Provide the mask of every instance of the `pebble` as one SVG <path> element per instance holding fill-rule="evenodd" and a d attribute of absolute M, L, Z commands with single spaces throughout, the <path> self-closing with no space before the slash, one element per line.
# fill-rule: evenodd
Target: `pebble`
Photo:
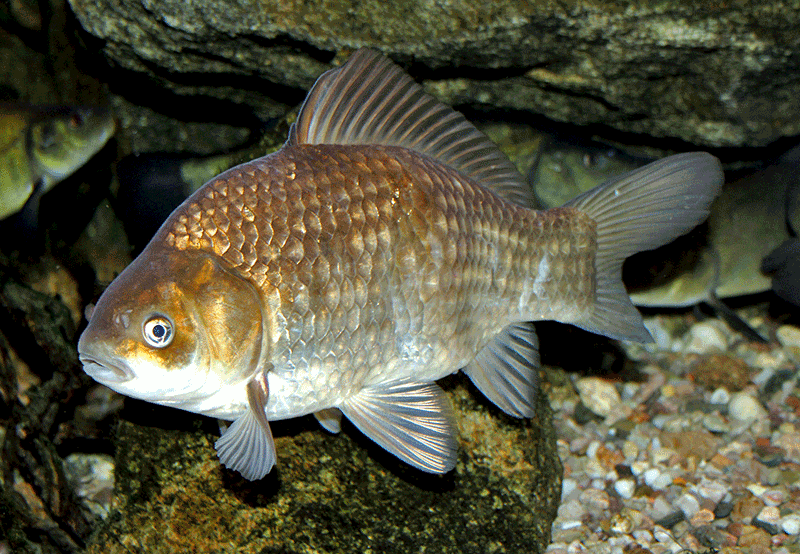
<path fill-rule="evenodd" d="M 691 527 L 696 528 L 711 523 L 715 519 L 715 515 L 711 510 L 705 509 L 700 509 L 691 517 L 690 522 Z"/>
<path fill-rule="evenodd" d="M 84 508 L 96 515 L 104 518 L 109 515 L 114 485 L 114 460 L 111 456 L 98 454 L 74 453 L 68 455 L 64 461 L 64 469 L 67 480 L 76 494 L 80 498 Z"/>
<path fill-rule="evenodd" d="M 731 427 L 727 421 L 718 413 L 712 413 L 704 416 L 702 422 L 704 427 L 713 433 L 721 434 L 730 431 Z"/>
<path fill-rule="evenodd" d="M 614 483 L 614 488 L 617 493 L 621 498 L 626 499 L 630 499 L 633 495 L 636 486 L 636 482 L 632 479 L 620 479 Z"/>
<path fill-rule="evenodd" d="M 685 347 L 685 352 L 698 353 L 702 354 L 719 351 L 725 351 L 728 346 L 728 341 L 723 323 L 717 320 L 710 320 L 705 322 L 701 322 L 693 325 L 690 331 L 688 342 Z"/>
<path fill-rule="evenodd" d="M 796 535 L 800 534 L 800 515 L 791 514 L 782 519 L 781 523 L 781 527 L 783 531 L 789 535 Z"/>
<path fill-rule="evenodd" d="M 749 421 L 761 419 L 765 419 L 768 414 L 759 401 L 748 394 L 744 393 L 735 393 L 732 397 L 728 405 L 729 414 L 731 418 L 741 421 Z"/>
<path fill-rule="evenodd" d="M 639 365 L 640 378 L 621 384 L 590 376 L 574 381 L 581 401 L 553 403 L 566 477 L 562 490 L 562 505 L 553 526 L 553 541 L 546 554 L 563 554 L 583 552 L 618 554 L 669 554 L 718 551 L 722 554 L 799 554 L 800 550 L 800 396 L 794 360 L 800 360 L 800 328 L 786 326 L 777 335 L 780 342 L 764 345 L 746 342 L 724 324 L 712 319 L 686 327 L 686 313 L 648 319 L 648 328 L 657 327 L 660 346 L 622 345 Z M 569 378 L 563 378 L 564 392 L 557 391 L 556 398 L 576 398 Z M 768 318 L 762 316 L 759 331 L 766 336 L 777 336 Z M 596 415 L 579 421 L 575 406 L 582 405 Z"/>
<path fill-rule="evenodd" d="M 782 346 L 789 348 L 800 349 L 800 328 L 790 325 L 782 325 L 776 330 L 775 334 L 777 339 Z"/>
<path fill-rule="evenodd" d="M 780 512 L 776 507 L 772 506 L 767 506 L 761 510 L 757 517 L 758 520 L 764 522 L 773 524 L 777 524 L 780 519 Z"/>
<path fill-rule="evenodd" d="M 686 518 L 691 518 L 700 510 L 700 504 L 697 498 L 691 494 L 685 493 L 678 498 L 674 503 L 675 506 L 681 510 Z"/>
<path fill-rule="evenodd" d="M 719 387 L 713 392 L 709 398 L 709 402 L 712 404 L 722 405 L 726 405 L 730 400 L 730 393 L 724 388 Z"/>
<path fill-rule="evenodd" d="M 580 379 L 575 383 L 581 400 L 586 407 L 594 413 L 602 417 L 606 417 L 618 410 L 622 402 L 621 398 L 615 386 L 606 380 L 596 377 L 589 377 Z"/>
<path fill-rule="evenodd" d="M 719 480 L 703 478 L 701 480 L 694 489 L 701 498 L 707 499 L 715 504 L 719 503 L 725 496 L 729 490 L 727 486 Z"/>

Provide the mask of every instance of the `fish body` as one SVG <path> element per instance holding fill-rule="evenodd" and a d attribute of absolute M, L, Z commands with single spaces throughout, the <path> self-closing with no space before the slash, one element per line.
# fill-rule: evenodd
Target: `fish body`
<path fill-rule="evenodd" d="M 687 154 L 658 162 L 583 194 L 566 206 L 537 213 L 522 178 L 497 148 L 462 116 L 435 101 L 398 68 L 374 52 L 361 49 L 342 67 L 322 75 L 312 89 L 282 150 L 231 169 L 212 179 L 174 211 L 139 257 L 109 286 L 97 303 L 78 346 L 86 373 L 117 391 L 149 401 L 234 421 L 216 444 L 221 461 L 250 479 L 262 478 L 277 460 L 268 421 L 313 413 L 327 430 L 337 431 L 342 413 L 370 438 L 405 461 L 427 472 L 446 472 L 455 466 L 455 432 L 449 402 L 434 381 L 461 368 L 487 397 L 512 416 L 531 417 L 538 372 L 537 342 L 528 320 L 557 319 L 617 338 L 648 340 L 650 336 L 623 288 L 619 274 L 625 257 L 641 249 L 652 248 L 693 227 L 705 214 L 722 181 L 719 163 L 708 154 Z"/>
<path fill-rule="evenodd" d="M 42 193 L 51 189 L 54 185 L 70 175 L 102 148 L 114 131 L 114 121 L 108 109 L 85 107 L 54 107 L 28 106 L 0 103 L 0 202 L 0 220 L 20 210 L 37 189 Z"/>

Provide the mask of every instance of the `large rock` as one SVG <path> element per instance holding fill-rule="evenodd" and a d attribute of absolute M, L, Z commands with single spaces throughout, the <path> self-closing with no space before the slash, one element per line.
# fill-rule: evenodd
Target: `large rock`
<path fill-rule="evenodd" d="M 561 472 L 550 408 L 542 393 L 537 400 L 537 416 L 531 420 L 513 420 L 461 384 L 465 379 L 458 377 L 445 379 L 459 421 L 459 461 L 455 470 L 444 476 L 425 474 L 407 466 L 346 424 L 341 435 L 331 437 L 310 417 L 273 424 L 279 464 L 265 479 L 251 483 L 220 467 L 212 446 L 217 433 L 207 418 L 202 429 L 196 426 L 201 420 L 190 414 L 140 403 L 126 408 L 136 422 L 122 421 L 117 434 L 116 507 L 105 525 L 88 543 L 88 554 L 126 554 L 130 552 L 301 553 L 361 554 L 365 552 L 404 554 L 411 552 L 507 553 L 543 553 L 549 543 L 550 529 L 560 495 Z"/>
<path fill-rule="evenodd" d="M 153 77 L 181 94 L 206 94 L 251 105 L 263 117 L 279 116 L 300 98 L 316 77 L 360 46 L 374 46 L 412 69 L 444 101 L 457 104 L 482 104 L 534 113 L 574 124 L 602 123 L 623 131 L 680 139 L 705 146 L 761 146 L 781 137 L 800 133 L 800 74 L 796 70 L 800 47 L 798 1 L 757 0 L 750 2 L 708 3 L 703 0 L 650 2 L 583 0 L 568 2 L 468 1 L 434 2 L 412 1 L 394 2 L 306 0 L 227 1 L 223 0 L 145 0 L 141 2 L 69 0 L 86 30 L 105 40 L 104 51 L 116 65 Z"/>

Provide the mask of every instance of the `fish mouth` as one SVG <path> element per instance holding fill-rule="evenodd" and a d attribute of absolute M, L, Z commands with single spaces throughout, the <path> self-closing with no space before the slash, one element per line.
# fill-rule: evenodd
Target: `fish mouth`
<path fill-rule="evenodd" d="M 134 373 L 126 366 L 117 365 L 86 355 L 81 355 L 79 359 L 83 365 L 84 371 L 95 380 L 104 384 L 110 383 L 119 384 L 126 382 L 134 378 Z"/>

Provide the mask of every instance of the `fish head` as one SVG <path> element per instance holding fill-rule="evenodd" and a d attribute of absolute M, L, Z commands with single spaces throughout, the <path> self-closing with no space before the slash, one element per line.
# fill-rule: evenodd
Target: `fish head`
<path fill-rule="evenodd" d="M 219 412 L 220 392 L 242 386 L 254 376 L 266 358 L 261 300 L 252 284 L 226 267 L 218 256 L 198 251 L 178 251 L 151 243 L 134 262 L 117 277 L 100 297 L 79 340 L 78 349 L 85 371 L 97 381 L 122 394 L 199 413 Z"/>
<path fill-rule="evenodd" d="M 46 186 L 57 183 L 71 174 L 102 148 L 112 135 L 116 125 L 109 109 L 98 107 L 64 107 L 54 109 L 53 116 L 43 117 L 31 125 L 28 137 L 28 145 L 33 162 L 44 177 Z"/>

